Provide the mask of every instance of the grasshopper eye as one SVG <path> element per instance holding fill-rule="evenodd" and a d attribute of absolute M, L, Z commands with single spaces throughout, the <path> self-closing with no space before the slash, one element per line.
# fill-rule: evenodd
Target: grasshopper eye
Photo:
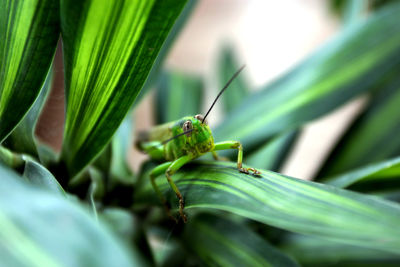
<path fill-rule="evenodd" d="M 193 128 L 192 122 L 189 120 L 185 122 L 182 127 L 183 131 L 185 132 L 189 130 L 192 130 Z M 187 135 L 185 136 L 189 137 L 191 136 L 191 132 L 185 134 Z"/>
<path fill-rule="evenodd" d="M 195 118 L 201 122 L 203 121 L 204 117 L 203 115 L 199 114 L 198 114 L 194 116 L 196 117 Z M 205 124 L 207 124 L 207 121 L 204 121 Z"/>

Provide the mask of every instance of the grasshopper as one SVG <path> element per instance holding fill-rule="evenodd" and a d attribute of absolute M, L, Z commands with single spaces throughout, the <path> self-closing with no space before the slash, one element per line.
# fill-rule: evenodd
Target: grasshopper
<path fill-rule="evenodd" d="M 208 152 L 212 153 L 214 159 L 219 160 L 216 150 L 238 149 L 237 166 L 239 172 L 249 174 L 250 170 L 255 176 L 261 173 L 253 168 L 242 168 L 243 149 L 242 144 L 238 141 L 227 141 L 214 143 L 213 135 L 210 128 L 207 123 L 206 118 L 222 93 L 226 90 L 230 84 L 239 74 L 245 66 L 242 66 L 229 80 L 217 96 L 205 116 L 199 115 L 184 117 L 178 120 L 163 124 L 155 127 L 148 131 L 139 133 L 136 143 L 138 149 L 147 154 L 153 159 L 157 161 L 164 162 L 153 169 L 150 173 L 150 181 L 155 191 L 166 208 L 169 215 L 173 218 L 170 214 L 166 199 L 155 182 L 155 178 L 160 174 L 164 173 L 171 187 L 179 200 L 179 215 L 185 223 L 187 218 L 183 211 L 184 209 L 184 202 L 182 194 L 172 179 L 172 175 L 178 171 L 185 164 L 203 155 Z"/>

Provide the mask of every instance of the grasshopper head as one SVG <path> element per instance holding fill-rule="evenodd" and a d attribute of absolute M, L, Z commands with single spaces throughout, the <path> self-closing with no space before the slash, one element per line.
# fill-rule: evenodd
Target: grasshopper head
<path fill-rule="evenodd" d="M 189 145 L 189 150 L 197 151 L 203 153 L 210 151 L 214 147 L 214 143 L 212 133 L 206 121 L 203 122 L 203 116 L 199 114 L 192 117 L 186 117 L 182 127 L 183 132 L 193 130 L 187 133 L 186 132 L 187 142 L 188 147 Z"/>

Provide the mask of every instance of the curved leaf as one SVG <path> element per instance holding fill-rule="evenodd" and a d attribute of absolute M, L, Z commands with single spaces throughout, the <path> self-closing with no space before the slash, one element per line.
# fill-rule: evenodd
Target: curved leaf
<path fill-rule="evenodd" d="M 48 72 L 56 47 L 59 36 L 59 1 L 45 0 L 14 1 L 0 0 L 0 48 L 0 144 L 23 117 L 35 101 L 39 93 Z"/>
<path fill-rule="evenodd" d="M 35 135 L 36 124 L 38 120 L 41 113 L 42 108 L 46 100 L 51 87 L 52 82 L 53 78 L 52 71 L 50 71 L 47 76 L 39 95 L 31 108 L 22 120 L 12 132 L 4 142 L 4 145 L 16 152 L 22 153 L 26 153 L 34 156 L 39 157 Z"/>
<path fill-rule="evenodd" d="M 400 178 L 400 157 L 398 157 L 393 159 L 369 165 L 347 173 L 324 180 L 325 183 L 333 185 L 338 187 L 345 188 L 360 182 L 367 181 L 377 181 L 377 182 L 392 178 L 396 179 Z"/>
<path fill-rule="evenodd" d="M 295 128 L 306 122 L 325 114 L 356 96 L 370 89 L 384 78 L 385 74 L 400 60 L 400 18 L 398 14 L 400 10 L 400 3 L 381 10 L 362 23 L 353 24 L 304 62 L 287 74 L 262 90 L 252 95 L 233 111 L 229 115 L 215 131 L 215 140 L 219 141 L 228 140 L 240 140 L 246 149 L 253 149 L 280 132 Z M 399 77 L 400 69 L 393 69 Z"/>
<path fill-rule="evenodd" d="M 41 187 L 42 188 L 46 189 L 50 192 L 55 192 L 53 193 L 59 194 L 63 196 L 67 196 L 65 192 L 61 186 L 52 174 L 44 167 L 38 163 L 26 157 L 23 157 L 25 161 L 23 176 L 27 178 L 30 182 Z"/>
<path fill-rule="evenodd" d="M 371 96 L 371 101 L 339 141 L 319 172 L 318 177 L 320 178 L 339 174 L 367 164 L 380 161 L 400 155 L 400 140 L 398 136 L 400 129 L 399 107 L 400 99 L 400 76 L 398 72 L 400 69 L 400 60 L 389 76 L 389 81 L 378 85 L 376 90 Z"/>
<path fill-rule="evenodd" d="M 64 49 L 66 89 L 66 119 L 62 152 L 61 157 L 68 169 L 70 176 L 74 176 L 84 168 L 106 145 L 124 118 L 144 83 L 160 48 L 186 1 L 182 0 L 178 1 L 137 1 L 109 1 L 101 0 L 81 1 L 63 0 L 61 4 L 61 25 Z"/>
<path fill-rule="evenodd" d="M 30 186 L 12 171 L 0 165 L 0 213 L 0 256 L 2 263 L 6 266 L 122 266 L 144 265 L 140 258 L 133 258 L 110 233 L 109 231 L 89 217 L 84 210 L 77 205 L 60 196 L 41 189 Z"/>
<path fill-rule="evenodd" d="M 203 214 L 192 219 L 185 229 L 184 238 L 185 241 L 184 246 L 195 253 L 207 266 L 298 266 L 294 261 L 264 240 L 250 229 L 243 225 L 215 216 Z"/>
<path fill-rule="evenodd" d="M 159 124 L 168 122 L 179 119 L 185 116 L 194 115 L 201 113 L 203 90 L 204 86 L 200 78 L 178 73 L 170 73 L 164 72 L 160 78 L 157 88 L 156 100 L 157 104 L 156 107 L 157 121 Z"/>
<path fill-rule="evenodd" d="M 292 235 L 283 243 L 282 250 L 283 250 L 297 259 L 302 265 L 309 266 L 359 266 L 395 266 L 400 264 L 400 258 L 398 254 L 380 251 L 375 249 L 366 248 L 348 245 L 336 242 L 300 235 Z"/>
<path fill-rule="evenodd" d="M 295 232 L 308 234 L 359 246 L 400 253 L 400 231 L 398 227 L 400 220 L 400 206 L 394 203 L 373 197 L 341 189 L 331 186 L 293 178 L 269 171 L 261 170 L 261 177 L 256 177 L 238 172 L 235 163 L 211 163 L 194 164 L 180 170 L 173 176 L 174 181 L 184 196 L 186 212 L 193 208 L 207 208 L 224 210 L 280 228 Z M 137 204 L 150 201 L 154 203 L 158 200 L 151 187 L 148 183 L 142 190 L 137 192 L 136 199 Z M 158 180 L 162 191 L 167 193 L 168 198 L 171 202 L 172 207 L 178 207 L 176 196 L 170 188 L 165 178 L 160 176 Z"/>

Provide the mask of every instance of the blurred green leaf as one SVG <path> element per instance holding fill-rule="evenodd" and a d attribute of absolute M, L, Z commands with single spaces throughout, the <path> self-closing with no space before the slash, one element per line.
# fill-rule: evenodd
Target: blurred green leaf
<path fill-rule="evenodd" d="M 239 173 L 235 163 L 219 162 L 203 162 L 199 164 L 193 164 L 179 171 L 173 175 L 173 179 L 184 196 L 185 208 L 188 213 L 193 208 L 204 208 L 224 210 L 280 228 L 290 231 L 311 235 L 350 244 L 382 250 L 400 254 L 400 231 L 398 227 L 400 220 L 400 206 L 395 203 L 326 185 L 288 177 L 280 174 L 265 170 L 261 170 L 261 177 Z M 137 191 L 135 204 L 154 202 L 158 200 L 150 184 L 148 184 Z M 170 201 L 172 207 L 178 207 L 177 198 L 162 174 L 157 181 L 161 189 Z"/>
<path fill-rule="evenodd" d="M 38 97 L 31 108 L 22 120 L 12 132 L 5 141 L 4 145 L 16 152 L 22 153 L 26 153 L 34 156 L 39 157 L 35 135 L 36 124 L 41 113 L 42 108 L 46 100 L 51 88 L 53 78 L 52 71 L 49 72 Z"/>
<path fill-rule="evenodd" d="M 398 157 L 393 159 L 373 164 L 368 165 L 353 171 L 329 178 L 323 182 L 331 185 L 343 188 L 351 186 L 351 185 L 365 181 L 385 181 L 393 182 L 393 179 L 397 179 L 400 178 L 400 157 Z"/>
<path fill-rule="evenodd" d="M 154 1 L 113 1 L 97 0 L 78 2 L 70 0 L 63 0 L 61 4 L 61 27 L 63 39 L 66 87 L 66 119 L 62 152 L 61 156 L 67 167 L 70 176 L 74 176 L 84 168 L 108 143 L 122 121 L 143 85 L 155 60 L 160 48 L 173 24 L 183 7 L 186 1 Z"/>
<path fill-rule="evenodd" d="M 192 12 L 197 4 L 198 0 L 188 0 L 186 4 L 172 27 L 168 35 L 159 52 L 147 79 L 134 104 L 137 104 L 142 98 L 154 85 L 159 79 L 160 73 L 163 66 L 164 59 L 167 57 L 168 53 L 176 38 L 177 38 L 189 19 Z"/>
<path fill-rule="evenodd" d="M 54 55 L 59 35 L 59 2 L 50 0 L 11 1 L 5 0 L 0 0 L 0 48 L 0 144 L 6 138 L 28 111 L 37 97 L 48 72 Z"/>
<path fill-rule="evenodd" d="M 297 259 L 302 266 L 371 266 L 395 266 L 400 264 L 400 258 L 398 254 L 380 251 L 375 249 L 347 245 L 333 241 L 329 241 L 312 237 L 299 235 L 290 235 L 283 245 L 282 249 Z"/>
<path fill-rule="evenodd" d="M 215 141 L 238 140 L 242 142 L 246 150 L 252 150 L 281 132 L 293 129 L 334 109 L 371 88 L 383 79 L 385 74 L 395 66 L 400 56 L 400 18 L 398 14 L 400 10 L 400 3 L 381 10 L 362 23 L 356 23 L 342 31 L 338 36 L 301 64 L 286 75 L 246 99 L 242 104 L 229 114 L 214 132 Z M 400 75 L 400 69 L 393 69 Z"/>
<path fill-rule="evenodd" d="M 203 95 L 203 84 L 200 78 L 184 74 L 173 72 L 163 72 L 157 86 L 156 103 L 156 115 L 157 123 L 160 124 L 173 121 L 181 118 L 185 116 L 200 114 L 202 105 Z"/>
<path fill-rule="evenodd" d="M 380 161 L 400 155 L 400 139 L 397 137 L 400 130 L 399 105 L 400 101 L 400 77 L 399 73 L 400 67 L 400 61 L 397 59 L 398 63 L 389 76 L 388 81 L 378 85 L 376 91 L 371 96 L 371 101 L 339 141 L 319 172 L 318 177 L 320 178 L 339 174 L 349 170 L 363 166 L 367 164 Z"/>
<path fill-rule="evenodd" d="M 234 81 L 229 85 L 229 90 L 226 90 L 222 98 L 225 113 L 228 113 L 238 106 L 249 93 L 243 75 L 245 73 L 241 73 L 240 75 L 236 77 Z M 223 88 L 233 75 L 243 64 L 238 64 L 235 58 L 234 53 L 232 48 L 226 48 L 223 49 L 220 57 L 218 69 L 219 73 L 218 77 L 219 79 L 219 87 Z"/>
<path fill-rule="evenodd" d="M 185 228 L 184 239 L 185 240 L 184 247 L 190 250 L 203 261 L 206 266 L 298 266 L 294 261 L 264 240 L 250 229 L 241 224 L 212 215 L 201 214 L 192 219 Z"/>
<path fill-rule="evenodd" d="M 298 131 L 289 131 L 291 132 L 284 133 L 274 138 L 270 141 L 253 152 L 245 158 L 245 163 L 256 168 L 266 169 L 274 171 L 278 171 L 281 167 L 298 137 Z"/>
<path fill-rule="evenodd" d="M 30 186 L 13 172 L 0 164 L 0 213 L 0 257 L 3 265 L 8 266 L 131 266 L 144 264 L 140 258 L 131 256 L 128 252 L 109 231 L 89 217 L 84 210 L 77 205 L 60 196 L 39 188 Z"/>
<path fill-rule="evenodd" d="M 23 175 L 25 177 L 33 184 L 37 185 L 42 188 L 46 189 L 50 192 L 53 192 L 65 196 L 65 192 L 61 186 L 52 174 L 44 167 L 38 163 L 32 160 L 27 157 L 24 157 L 25 163 Z"/>

